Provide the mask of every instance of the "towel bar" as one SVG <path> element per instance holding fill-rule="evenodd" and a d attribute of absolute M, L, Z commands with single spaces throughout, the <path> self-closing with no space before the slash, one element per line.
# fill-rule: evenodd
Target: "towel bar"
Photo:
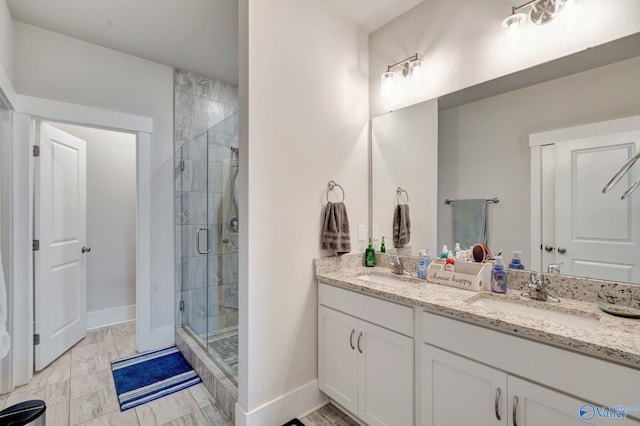
<path fill-rule="evenodd" d="M 486 199 L 486 202 L 499 203 L 499 201 L 500 201 L 498 197 L 496 197 L 492 199 Z M 457 200 L 446 199 L 444 202 L 446 204 L 451 204 Z"/>

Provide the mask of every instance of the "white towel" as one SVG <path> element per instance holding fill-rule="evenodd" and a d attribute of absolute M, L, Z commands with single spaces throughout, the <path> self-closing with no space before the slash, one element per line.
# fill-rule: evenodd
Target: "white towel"
<path fill-rule="evenodd" d="M 7 305 L 6 288 L 5 284 L 4 273 L 2 265 L 2 256 L 0 251 L 0 359 L 4 358 L 8 353 L 10 349 L 10 337 L 6 329 L 7 315 L 8 306 Z"/>

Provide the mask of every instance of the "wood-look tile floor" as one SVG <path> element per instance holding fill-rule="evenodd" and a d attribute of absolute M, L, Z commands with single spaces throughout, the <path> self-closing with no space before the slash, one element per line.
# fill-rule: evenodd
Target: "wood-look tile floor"
<path fill-rule="evenodd" d="M 306 426 L 358 426 L 358 424 L 332 404 L 330 403 L 326 405 L 299 420 Z"/>
<path fill-rule="evenodd" d="M 183 426 L 228 426 L 232 425 L 202 383 L 181 391 L 124 412 L 120 412 L 109 362 L 135 354 L 135 321 L 114 326 L 90 331 L 85 338 L 43 370 L 35 375 L 29 384 L 17 388 L 9 394 L 0 395 L 0 409 L 31 399 L 41 399 L 47 403 L 46 418 L 47 426 L 68 426 L 77 425 L 100 426 L 150 426 L 160 425 Z"/>

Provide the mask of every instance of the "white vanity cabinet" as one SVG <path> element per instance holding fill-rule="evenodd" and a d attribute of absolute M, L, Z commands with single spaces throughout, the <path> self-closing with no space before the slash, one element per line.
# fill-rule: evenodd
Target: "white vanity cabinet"
<path fill-rule="evenodd" d="M 637 405 L 640 374 L 638 370 L 479 327 L 428 313 L 423 313 L 422 327 L 420 395 L 421 424 L 427 426 L 456 426 L 465 425 L 482 426 L 497 425 L 530 426 L 565 426 L 590 424 L 603 425 L 620 420 L 585 414 L 585 421 L 580 416 L 580 409 L 584 406 L 587 412 L 593 408 Z M 640 425 L 638 420 L 626 418 L 623 424 Z M 640 412 L 636 411 L 628 414 L 637 418 Z"/>
<path fill-rule="evenodd" d="M 318 329 L 318 368 L 320 389 L 336 402 L 369 425 L 384 426 L 413 426 L 414 410 L 414 354 L 413 329 L 413 308 L 374 298 L 320 283 L 319 288 Z"/>

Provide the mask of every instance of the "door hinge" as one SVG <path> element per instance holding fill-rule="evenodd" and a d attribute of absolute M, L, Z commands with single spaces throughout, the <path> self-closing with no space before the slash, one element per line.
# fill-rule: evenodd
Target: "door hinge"
<path fill-rule="evenodd" d="M 32 245 L 33 251 L 38 251 L 40 247 L 40 243 L 39 240 L 33 240 Z"/>
<path fill-rule="evenodd" d="M 40 343 L 40 335 L 38 334 L 34 334 L 33 337 L 33 344 L 35 345 L 39 345 Z"/>
<path fill-rule="evenodd" d="M 179 309 L 180 311 L 184 311 L 184 301 L 180 301 L 179 305 Z"/>
<path fill-rule="evenodd" d="M 33 157 L 39 157 L 40 155 L 40 146 L 36 145 L 34 145 L 33 148 Z"/>

